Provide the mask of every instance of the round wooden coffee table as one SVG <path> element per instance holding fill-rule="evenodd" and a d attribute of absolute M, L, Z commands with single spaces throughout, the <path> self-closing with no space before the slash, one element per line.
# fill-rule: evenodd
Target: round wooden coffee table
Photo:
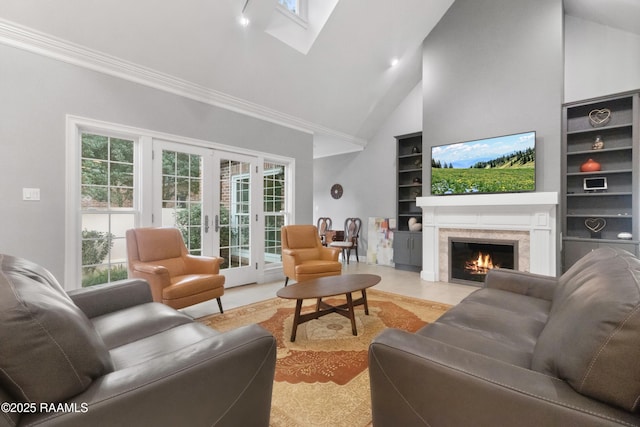
<path fill-rule="evenodd" d="M 306 280 L 277 290 L 277 296 L 286 299 L 296 299 L 296 306 L 291 337 L 291 342 L 295 341 L 298 325 L 334 312 L 350 319 L 353 335 L 357 335 L 354 310 L 354 306 L 364 305 L 365 314 L 368 315 L 368 306 L 366 296 L 366 289 L 380 282 L 381 276 L 369 274 L 350 274 L 344 275 L 323 277 L 316 279 Z M 301 314 L 302 303 L 304 299 L 312 298 L 318 299 L 314 312 Z M 347 302 L 341 305 L 333 306 L 322 301 L 322 298 L 345 294 Z M 351 293 L 361 291 L 362 297 L 353 301 Z"/>

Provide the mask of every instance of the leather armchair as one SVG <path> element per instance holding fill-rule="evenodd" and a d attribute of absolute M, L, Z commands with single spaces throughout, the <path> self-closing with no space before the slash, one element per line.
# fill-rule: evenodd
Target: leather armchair
<path fill-rule="evenodd" d="M 285 286 L 290 278 L 299 282 L 320 277 L 329 276 L 340 275 L 342 270 L 342 264 L 337 260 L 341 249 L 323 247 L 316 227 L 312 225 L 289 225 L 281 228 L 283 269 L 286 277 Z"/>
<path fill-rule="evenodd" d="M 225 276 L 219 274 L 222 258 L 197 256 L 188 254 L 186 246 L 179 230 L 175 228 L 139 228 L 126 231 L 129 278 L 138 278 L 145 279 L 150 285 L 154 301 L 163 303 L 173 308 L 178 309 L 216 298 L 221 314 L 223 311 L 221 297 L 224 293 Z"/>
<path fill-rule="evenodd" d="M 148 284 L 141 279 L 126 280 L 77 290 L 66 293 L 52 275 L 41 267 L 22 259 L 0 254 L 0 401 L 4 410 L 0 414 L 0 427 L 44 425 L 49 426 L 177 426 L 269 426 L 277 343 L 271 334 L 256 324 L 220 333 L 163 304 L 153 302 Z"/>

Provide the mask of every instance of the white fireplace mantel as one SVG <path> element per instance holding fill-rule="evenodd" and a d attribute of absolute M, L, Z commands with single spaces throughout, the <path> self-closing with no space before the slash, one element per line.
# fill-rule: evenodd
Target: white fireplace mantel
<path fill-rule="evenodd" d="M 422 207 L 471 206 L 520 206 L 545 205 L 556 206 L 558 203 L 558 192 L 533 192 L 531 193 L 513 193 L 491 194 L 459 195 L 420 197 L 416 199 L 417 206 Z"/>
<path fill-rule="evenodd" d="M 439 268 L 439 253 L 446 248 L 439 248 L 439 229 L 453 229 L 484 230 L 488 233 L 499 231 L 527 231 L 530 235 L 530 271 L 534 273 L 555 276 L 557 260 L 556 247 L 557 236 L 556 231 L 556 213 L 558 202 L 558 192 L 532 192 L 526 193 L 485 194 L 440 196 L 418 197 L 416 203 L 423 211 L 423 267 L 421 275 L 424 280 L 433 281 L 447 281 L 448 277 L 440 277 Z"/>

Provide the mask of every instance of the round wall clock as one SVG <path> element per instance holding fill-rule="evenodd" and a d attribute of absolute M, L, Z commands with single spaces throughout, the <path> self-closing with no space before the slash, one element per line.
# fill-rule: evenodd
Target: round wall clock
<path fill-rule="evenodd" d="M 340 199 L 343 193 L 343 189 L 341 185 L 339 184 L 334 184 L 331 188 L 331 196 L 335 199 Z"/>

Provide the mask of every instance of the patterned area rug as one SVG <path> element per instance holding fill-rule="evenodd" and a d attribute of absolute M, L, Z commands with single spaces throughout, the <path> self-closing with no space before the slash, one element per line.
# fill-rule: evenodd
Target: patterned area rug
<path fill-rule="evenodd" d="M 367 293 L 370 315 L 365 315 L 363 306 L 356 307 L 356 321 L 358 336 L 352 336 L 350 320 L 335 313 L 299 325 L 295 343 L 290 341 L 295 301 L 275 298 L 200 319 L 201 322 L 219 331 L 225 331 L 252 323 L 258 323 L 275 335 L 278 344 L 276 372 L 272 401 L 271 427 L 296 426 L 366 426 L 371 424 L 370 392 L 367 365 L 367 354 L 369 342 L 385 328 L 397 328 L 413 332 L 442 315 L 451 306 L 433 302 L 369 289 Z M 307 300 L 303 306 L 303 313 L 314 310 L 316 300 Z M 334 297 L 325 301 L 331 304 L 344 303 L 345 298 Z"/>

